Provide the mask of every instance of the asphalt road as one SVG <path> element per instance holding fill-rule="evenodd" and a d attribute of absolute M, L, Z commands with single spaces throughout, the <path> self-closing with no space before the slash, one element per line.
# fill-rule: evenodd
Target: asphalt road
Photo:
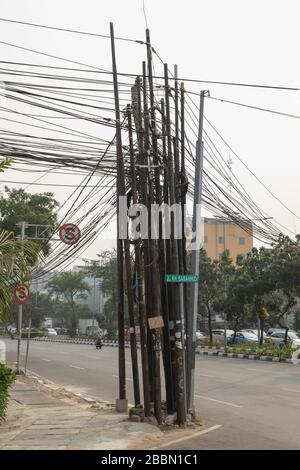
<path fill-rule="evenodd" d="M 300 365 L 273 363 L 205 356 L 196 356 L 195 397 L 196 408 L 208 432 L 164 447 L 168 449 L 300 449 Z M 28 369 L 57 383 L 93 397 L 114 402 L 118 392 L 118 357 L 117 348 L 105 347 L 101 350 L 96 350 L 93 346 L 58 343 L 36 342 L 32 341 L 30 347 L 30 357 Z M 127 388 L 129 401 L 132 401 L 133 393 L 130 353 L 127 349 L 126 364 L 128 368 Z M 8 362 L 16 361 L 16 341 L 6 340 Z M 22 347 L 22 352 L 25 352 L 25 342 Z"/>

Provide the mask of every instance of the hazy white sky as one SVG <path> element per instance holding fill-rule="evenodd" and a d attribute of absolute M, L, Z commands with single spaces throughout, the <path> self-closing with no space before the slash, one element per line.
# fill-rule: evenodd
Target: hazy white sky
<path fill-rule="evenodd" d="M 300 32 L 299 23 L 300 5 L 297 0 L 280 1 L 276 0 L 243 0 L 188 0 L 184 2 L 173 0 L 144 0 L 153 45 L 160 55 L 171 66 L 178 64 L 180 77 L 300 87 L 300 69 L 299 54 Z M 236 151 L 250 167 L 284 203 L 300 217 L 299 202 L 299 192 L 300 120 L 288 118 L 207 100 L 205 113 Z M 32 0 L 2 0 L 0 17 L 109 34 L 109 22 L 113 20 L 116 35 L 144 40 L 145 23 L 142 0 L 84 0 L 54 0 L 50 1 Z M 111 65 L 109 40 L 92 38 L 4 23 L 0 23 L 0 41 L 10 42 L 109 69 Z M 213 96 L 300 115 L 300 92 L 294 92 L 204 84 L 201 88 L 208 89 Z M 272 198 L 242 168 L 232 154 L 234 170 L 260 207 L 292 231 L 300 231 L 299 219 L 293 216 Z M 141 72 L 140 64 L 145 52 L 142 45 L 117 42 L 118 70 L 133 73 Z M 44 58 L 0 44 L 0 57 L 4 60 L 16 60 L 61 65 L 59 61 Z M 103 248 L 111 244 L 101 241 L 94 244 L 84 256 L 92 257 Z M 55 188 L 54 192 L 59 200 L 65 200 L 66 193 Z M 191 83 L 187 88 L 198 92 L 202 86 Z M 12 179 L 16 174 L 11 170 L 5 173 L 5 179 Z M 27 181 L 34 180 L 33 176 L 17 175 Z M 38 192 L 44 189 L 32 186 L 29 190 Z M 54 181 L 45 176 L 43 182 Z M 155 73 L 162 73 L 158 66 Z"/>

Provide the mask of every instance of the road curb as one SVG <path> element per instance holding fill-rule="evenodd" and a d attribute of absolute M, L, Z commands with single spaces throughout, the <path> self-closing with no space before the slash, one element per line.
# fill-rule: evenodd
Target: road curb
<path fill-rule="evenodd" d="M 37 385 L 43 388 L 48 393 L 52 395 L 56 398 L 58 397 L 54 394 L 58 393 L 62 395 L 60 398 L 65 399 L 72 399 L 81 402 L 83 402 L 94 407 L 98 405 L 98 407 L 106 410 L 109 409 L 115 409 L 115 404 L 103 399 L 95 398 L 88 396 L 88 395 L 72 391 L 72 390 L 62 385 L 60 385 L 28 369 L 26 377 L 31 380 Z"/>
<path fill-rule="evenodd" d="M 88 339 L 66 338 L 46 338 L 48 337 L 42 338 L 37 337 L 35 338 L 31 338 L 32 341 L 48 342 L 67 343 L 76 344 L 91 345 L 95 346 L 95 340 Z M 118 347 L 118 341 L 116 340 L 102 340 L 102 342 L 103 346 L 116 347 Z M 125 343 L 125 347 L 128 348 L 130 347 L 130 344 L 127 340 Z"/>
<path fill-rule="evenodd" d="M 259 356 L 251 354 L 237 353 L 228 353 L 224 352 L 224 347 L 219 348 L 215 346 L 198 346 L 195 354 L 202 355 L 239 359 L 255 360 L 258 361 L 287 363 L 291 364 L 293 363 L 292 359 L 283 358 L 270 356 Z M 66 338 L 62 339 L 52 338 L 32 338 L 33 341 L 54 342 L 64 343 L 79 344 L 84 344 L 95 345 L 95 341 L 88 339 L 78 339 Z M 103 346 L 114 347 L 118 347 L 118 340 L 102 340 Z M 125 342 L 125 347 L 128 348 L 130 347 L 130 342 Z M 136 347 L 140 348 L 140 344 Z"/>
<path fill-rule="evenodd" d="M 270 356 L 259 356 L 251 354 L 235 353 L 226 353 L 222 351 L 208 351 L 196 350 L 196 354 L 201 355 L 219 357 L 221 357 L 239 359 L 243 359 L 261 361 L 272 362 L 276 362 L 292 364 L 293 363 L 292 359 L 283 358 Z"/>

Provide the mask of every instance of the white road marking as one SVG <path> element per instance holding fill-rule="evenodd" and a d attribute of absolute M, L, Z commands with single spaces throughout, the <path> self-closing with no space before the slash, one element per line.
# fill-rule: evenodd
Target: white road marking
<path fill-rule="evenodd" d="M 300 390 L 295 389 L 283 388 L 284 391 L 286 391 L 300 393 Z"/>
<path fill-rule="evenodd" d="M 133 382 L 133 379 L 131 378 L 126 378 L 127 381 L 129 381 Z M 119 379 L 119 376 L 117 375 L 112 375 L 112 377 Z"/>
<path fill-rule="evenodd" d="M 73 365 L 69 365 L 69 367 L 79 369 L 84 370 L 84 368 L 77 366 Z"/>
<path fill-rule="evenodd" d="M 43 358 L 41 358 L 42 361 L 51 362 L 52 362 L 52 360 Z"/>
<path fill-rule="evenodd" d="M 228 402 L 204 396 L 195 394 L 195 397 L 206 400 L 211 401 L 222 404 L 227 405 L 233 407 L 240 408 L 243 406 L 235 404 Z"/>
<path fill-rule="evenodd" d="M 212 375 L 205 374 L 201 374 L 195 373 L 195 376 L 203 377 L 212 378 L 216 378 L 216 376 Z"/>
<path fill-rule="evenodd" d="M 192 439 L 198 436 L 200 436 L 206 434 L 222 427 L 222 425 L 215 425 L 211 427 L 195 433 L 194 434 L 190 434 L 184 437 L 176 439 L 175 440 L 166 442 L 165 444 L 158 447 L 152 448 L 150 450 L 164 449 L 167 445 L 168 446 L 182 442 L 186 440 Z"/>
<path fill-rule="evenodd" d="M 259 372 L 268 372 L 271 370 L 269 369 L 268 371 L 268 369 L 252 368 L 246 368 L 247 370 Z"/>

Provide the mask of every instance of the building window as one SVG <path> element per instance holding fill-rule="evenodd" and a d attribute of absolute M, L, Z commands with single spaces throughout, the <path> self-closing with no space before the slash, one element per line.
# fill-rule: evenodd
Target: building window
<path fill-rule="evenodd" d="M 224 244 L 224 237 L 223 236 L 219 236 L 218 239 L 218 243 L 220 244 Z"/>
<path fill-rule="evenodd" d="M 245 238 L 244 237 L 240 237 L 239 240 L 239 245 L 245 245 Z"/>
<path fill-rule="evenodd" d="M 208 242 L 208 237 L 206 234 L 204 237 L 204 244 L 207 244 Z"/>

